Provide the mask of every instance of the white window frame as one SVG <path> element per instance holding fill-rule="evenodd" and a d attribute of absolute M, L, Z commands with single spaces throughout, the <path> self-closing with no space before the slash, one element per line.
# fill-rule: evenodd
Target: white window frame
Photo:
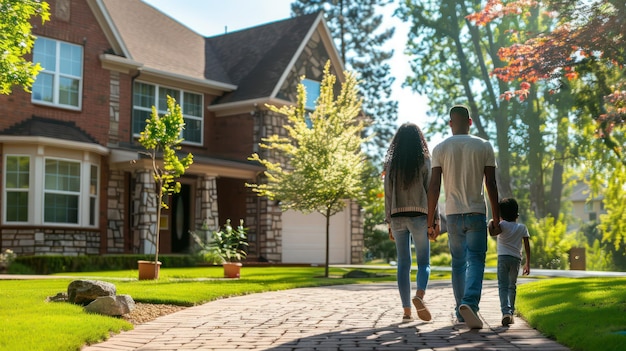
<path fill-rule="evenodd" d="M 33 183 L 33 176 L 31 171 L 32 167 L 32 157 L 29 155 L 14 154 L 10 155 L 5 155 L 4 160 L 4 184 L 3 209 L 4 209 L 2 217 L 3 217 L 5 223 L 18 224 L 25 224 L 29 223 L 29 219 L 31 214 L 30 207 L 32 203 L 31 192 L 30 190 Z M 16 187 L 18 188 L 9 188 L 7 183 L 8 179 L 7 172 L 8 174 L 8 161 L 9 157 L 25 158 L 29 158 L 28 181 L 28 187 L 26 188 Z M 12 221 L 8 222 L 7 216 L 8 208 L 8 193 L 26 193 L 28 206 L 27 205 L 26 221 Z"/>
<path fill-rule="evenodd" d="M 185 120 L 185 130 L 183 130 L 181 137 L 185 140 L 181 143 L 185 144 L 196 145 L 203 145 L 204 137 L 204 94 L 171 87 L 142 81 L 136 81 L 134 84 L 142 84 L 154 87 L 154 94 L 153 101 L 159 115 L 164 115 L 167 111 L 167 105 L 161 107 L 159 99 L 161 89 L 173 90 L 177 92 L 176 103 L 181 106 L 184 122 Z M 192 115 L 186 112 L 185 97 L 188 94 L 196 95 L 200 97 L 200 116 Z M 188 121 L 196 121 L 200 124 L 199 129 L 200 141 L 193 141 L 183 137 L 189 125 Z M 133 110 L 143 111 L 148 113 L 148 117 L 151 113 L 151 107 L 135 105 L 134 101 L 135 87 L 133 84 L 133 99 L 132 97 Z M 139 137 L 141 131 L 135 131 L 135 120 L 131 124 L 132 132 L 135 137 Z M 133 119 L 137 118 L 133 112 Z"/>
<path fill-rule="evenodd" d="M 84 51 L 82 46 L 49 38 L 39 37 L 36 40 L 33 50 L 33 62 L 41 64 L 43 69 L 38 75 L 32 87 L 31 103 L 59 107 L 74 110 L 82 110 L 82 104 L 83 79 L 84 71 Z M 68 48 L 80 50 L 80 75 L 74 75 L 70 73 L 61 72 L 61 46 L 66 44 Z M 35 61 L 37 58 L 35 50 L 38 42 L 49 41 L 55 44 L 55 67 L 47 67 L 41 62 Z M 68 104 L 60 102 L 61 88 L 61 79 L 78 80 L 77 97 L 77 105 Z M 51 76 L 52 78 L 52 101 L 46 101 L 42 99 L 39 90 L 38 81 Z M 40 94 L 39 99 L 37 94 Z"/>
<path fill-rule="evenodd" d="M 8 197 L 7 193 L 15 189 L 6 189 L 6 167 L 4 167 L 5 186 L 2 196 L 3 205 L 2 218 L 2 223 L 6 225 L 44 225 L 50 227 L 76 227 L 99 228 L 99 221 L 100 191 L 99 193 L 101 179 L 100 174 L 100 165 L 81 152 L 74 157 L 51 155 L 44 155 L 35 151 L 31 153 L 15 153 L 8 151 L 4 156 L 5 165 L 8 157 L 29 157 L 29 182 L 28 195 L 28 222 L 8 221 L 6 207 Z M 77 223 L 57 222 L 46 222 L 44 211 L 46 193 L 68 193 L 61 191 L 51 191 L 45 189 L 45 166 L 46 160 L 55 160 L 79 163 L 80 171 L 80 183 L 78 195 L 78 206 Z M 95 193 L 92 185 L 91 172 L 93 168 L 96 173 L 95 186 Z"/>
<path fill-rule="evenodd" d="M 43 188 L 42 186 L 43 194 L 43 223 L 47 225 L 60 223 L 74 225 L 80 223 L 80 217 L 81 215 L 80 210 L 85 207 L 81 205 L 81 188 L 84 182 L 83 177 L 84 173 L 80 161 L 70 159 L 51 157 L 44 157 Z M 48 188 L 46 178 L 48 176 L 47 169 L 46 170 L 48 161 L 53 161 L 58 163 L 63 162 L 77 165 L 79 174 L 78 175 L 78 185 L 77 190 L 64 189 L 52 188 Z M 61 195 L 76 198 L 76 222 L 57 222 L 53 221 L 49 222 L 46 221 L 46 197 L 49 195 Z"/>

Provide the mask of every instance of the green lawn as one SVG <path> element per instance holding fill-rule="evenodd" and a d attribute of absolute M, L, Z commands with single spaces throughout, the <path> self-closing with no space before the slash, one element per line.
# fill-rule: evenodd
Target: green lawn
<path fill-rule="evenodd" d="M 568 279 L 559 278 L 542 280 L 520 285 L 518 292 L 518 310 L 533 327 L 577 351 L 621 350 L 626 340 L 626 278 L 602 278 Z M 222 267 L 190 268 L 166 268 L 161 270 L 160 279 L 156 281 L 137 281 L 137 271 L 125 271 L 82 273 L 65 273 L 61 275 L 109 281 L 116 285 L 118 294 L 130 294 L 136 302 L 163 303 L 190 306 L 229 296 L 310 286 L 395 281 L 395 269 L 369 271 L 377 275 L 367 278 L 340 278 L 348 269 L 330 268 L 330 278 L 322 278 L 324 267 L 244 267 L 241 280 L 222 280 Z M 85 313 L 80 306 L 63 303 L 46 303 L 45 298 L 65 291 L 72 278 L 38 280 L 0 280 L 0 350 L 78 350 L 84 345 L 99 342 L 122 330 L 132 329 L 132 325 L 122 319 Z M 432 273 L 432 279 L 450 279 L 448 273 L 436 271 Z M 494 275 L 486 275 L 486 279 L 494 279 Z"/>
<path fill-rule="evenodd" d="M 626 343 L 626 278 L 554 278 L 523 284 L 518 287 L 517 308 L 530 325 L 536 328 L 546 335 L 575 350 L 586 351 L 599 351 L 624 350 Z"/>

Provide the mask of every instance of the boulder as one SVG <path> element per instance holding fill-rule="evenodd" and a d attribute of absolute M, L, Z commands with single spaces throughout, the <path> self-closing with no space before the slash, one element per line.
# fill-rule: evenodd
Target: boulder
<path fill-rule="evenodd" d="M 86 305 L 97 299 L 98 297 L 111 296 L 116 296 L 116 288 L 114 284 L 102 281 L 86 280 L 75 280 L 70 283 L 68 287 L 68 302 L 81 305 Z"/>
<path fill-rule="evenodd" d="M 87 312 L 94 313 L 111 316 L 119 316 L 130 313 L 135 307 L 135 303 L 130 295 L 118 295 L 116 296 L 105 296 L 97 298 L 86 306 L 84 308 Z"/>

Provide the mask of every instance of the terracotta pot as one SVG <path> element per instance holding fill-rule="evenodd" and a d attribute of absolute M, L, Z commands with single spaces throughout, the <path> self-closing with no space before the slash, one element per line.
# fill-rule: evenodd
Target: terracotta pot
<path fill-rule="evenodd" d="M 242 266 L 242 263 L 236 262 L 225 262 L 227 263 L 223 263 L 224 273 L 224 277 L 227 278 L 240 278 L 240 270 Z"/>
<path fill-rule="evenodd" d="M 139 280 L 153 280 L 158 279 L 159 275 L 160 267 L 162 262 L 158 261 L 156 264 L 156 271 L 155 268 L 155 261 L 146 261 L 140 260 L 138 262 Z"/>

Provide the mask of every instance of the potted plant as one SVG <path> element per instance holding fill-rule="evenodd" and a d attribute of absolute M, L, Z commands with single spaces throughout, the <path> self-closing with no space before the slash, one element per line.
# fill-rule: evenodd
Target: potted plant
<path fill-rule="evenodd" d="M 147 120 L 145 130 L 140 133 L 139 142 L 146 150 L 143 154 L 148 156 L 151 161 L 151 169 L 156 188 L 157 206 L 155 248 L 155 256 L 154 261 L 139 261 L 139 279 L 158 279 L 161 262 L 158 261 L 159 252 L 161 208 L 167 208 L 167 204 L 163 200 L 164 195 L 180 192 L 180 183 L 174 180 L 183 175 L 185 171 L 193 162 L 193 157 L 191 153 L 180 159 L 175 151 L 180 149 L 180 143 L 184 140 L 181 136 L 185 125 L 180 105 L 176 104 L 176 100 L 168 95 L 167 100 L 167 111 L 163 116 L 159 116 L 156 106 L 152 106 L 151 118 Z M 149 274 L 151 268 L 155 274 Z"/>
<path fill-rule="evenodd" d="M 229 278 L 240 278 L 241 261 L 248 255 L 244 248 L 248 246 L 247 237 L 247 230 L 245 229 L 243 219 L 240 220 L 240 224 L 235 229 L 231 224 L 231 220 L 227 219 L 223 229 L 219 228 L 217 231 L 213 231 L 210 239 L 204 240 L 198 236 L 195 232 L 190 232 L 194 240 L 200 248 L 198 254 L 202 256 L 204 262 L 215 264 L 222 264 L 224 271 L 224 277 Z"/>

